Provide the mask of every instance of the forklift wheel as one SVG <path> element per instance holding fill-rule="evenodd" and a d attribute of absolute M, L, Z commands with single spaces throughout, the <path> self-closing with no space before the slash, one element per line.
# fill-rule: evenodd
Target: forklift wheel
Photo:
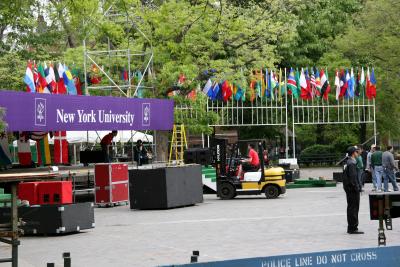
<path fill-rule="evenodd" d="M 233 185 L 229 183 L 224 183 L 221 185 L 220 192 L 220 198 L 224 200 L 231 199 L 233 199 L 234 198 L 236 193 Z"/>
<path fill-rule="evenodd" d="M 274 199 L 278 197 L 279 195 L 279 190 L 276 186 L 272 185 L 267 185 L 264 190 L 265 190 L 265 194 L 267 199 Z"/>

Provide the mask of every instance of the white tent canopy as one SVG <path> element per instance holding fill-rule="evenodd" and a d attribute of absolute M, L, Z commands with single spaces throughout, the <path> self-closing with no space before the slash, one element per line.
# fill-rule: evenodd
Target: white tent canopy
<path fill-rule="evenodd" d="M 99 143 L 104 136 L 110 132 L 110 131 L 71 131 L 67 131 L 67 140 L 70 144 L 85 143 L 89 140 L 89 143 Z M 144 142 L 153 142 L 153 136 L 137 131 L 131 131 L 126 130 L 122 131 L 118 131 L 117 136 L 112 140 L 115 142 L 126 142 L 131 141 L 136 142 L 140 139 Z M 49 139 L 49 144 L 54 144 L 54 138 Z M 17 142 L 16 139 L 13 143 L 13 146 L 17 147 Z M 30 140 L 32 146 L 37 142 Z"/>

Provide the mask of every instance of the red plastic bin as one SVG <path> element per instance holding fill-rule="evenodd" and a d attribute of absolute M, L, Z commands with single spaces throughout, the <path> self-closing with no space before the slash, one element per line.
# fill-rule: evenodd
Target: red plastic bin
<path fill-rule="evenodd" d="M 47 181 L 38 183 L 37 189 L 38 195 L 38 204 L 42 205 L 45 204 L 69 204 L 73 203 L 72 190 L 72 181 Z"/>
<path fill-rule="evenodd" d="M 37 185 L 41 182 L 23 182 L 18 185 L 18 198 L 21 200 L 25 200 L 29 201 L 30 205 L 35 205 L 39 204 L 38 201 Z"/>

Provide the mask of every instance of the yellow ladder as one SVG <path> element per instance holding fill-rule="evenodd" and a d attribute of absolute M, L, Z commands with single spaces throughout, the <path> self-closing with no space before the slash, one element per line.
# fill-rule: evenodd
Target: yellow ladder
<path fill-rule="evenodd" d="M 179 124 L 181 125 L 174 125 L 173 127 L 173 131 L 171 141 L 169 157 L 168 161 L 168 165 L 170 165 L 174 163 L 174 161 L 176 165 L 180 164 L 184 164 L 184 160 L 183 156 L 184 154 L 184 150 L 187 149 L 187 144 L 186 133 L 185 129 L 184 124 Z"/>

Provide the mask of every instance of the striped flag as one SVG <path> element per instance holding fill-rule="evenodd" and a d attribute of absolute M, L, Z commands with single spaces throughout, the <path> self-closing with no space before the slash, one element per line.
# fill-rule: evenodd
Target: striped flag
<path fill-rule="evenodd" d="M 288 85 L 288 91 L 289 89 L 292 93 L 294 97 L 294 98 L 298 99 L 299 95 L 297 88 L 296 80 L 295 79 L 294 72 L 293 68 L 291 68 L 289 74 L 287 83 Z"/>

